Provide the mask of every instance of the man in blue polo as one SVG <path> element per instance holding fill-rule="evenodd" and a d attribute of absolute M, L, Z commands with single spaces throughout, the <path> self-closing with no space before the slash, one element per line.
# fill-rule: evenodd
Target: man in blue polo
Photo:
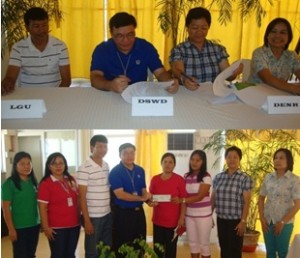
<path fill-rule="evenodd" d="M 153 45 L 145 40 L 137 37 L 136 38 L 135 31 L 137 24 L 135 17 L 125 12 L 121 12 L 114 15 L 110 20 L 109 24 L 111 36 L 109 40 L 103 42 L 96 47 L 92 55 L 91 70 L 91 83 L 93 87 L 102 90 L 112 91 L 120 93 L 129 85 L 138 82 L 147 80 L 148 69 L 154 74 L 158 81 L 165 81 L 174 80 L 174 83 L 166 90 L 171 93 L 176 93 L 179 85 L 177 79 L 173 79 L 170 73 L 166 71 L 160 59 L 157 51 Z"/>
<path fill-rule="evenodd" d="M 119 148 L 119 153 L 121 160 L 120 164 L 119 164 L 112 169 L 109 175 L 109 181 L 113 194 L 112 202 L 113 200 L 114 224 L 114 231 L 113 238 L 114 246 L 116 250 L 124 243 L 132 243 L 133 240 L 139 238 L 146 239 L 146 220 L 143 208 L 143 203 L 151 198 L 151 194 L 146 190 L 145 173 L 143 168 L 134 163 L 136 147 L 130 143 L 124 143 Z M 123 257 L 123 256 L 117 253 L 117 257 Z"/>

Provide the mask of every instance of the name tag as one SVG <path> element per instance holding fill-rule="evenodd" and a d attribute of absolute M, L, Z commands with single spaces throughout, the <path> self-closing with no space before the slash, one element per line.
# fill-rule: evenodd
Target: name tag
<path fill-rule="evenodd" d="M 132 97 L 132 116 L 173 116 L 173 97 Z"/>
<path fill-rule="evenodd" d="M 2 100 L 1 103 L 1 115 L 2 119 L 15 119 L 36 118 L 42 118 L 44 114 L 45 112 L 46 114 L 46 107 L 44 101 L 45 100 L 34 99 L 28 100 Z"/>
<path fill-rule="evenodd" d="M 293 114 L 300 113 L 300 96 L 268 96 L 265 102 L 262 107 L 263 109 L 264 110 L 268 112 L 268 114 Z"/>

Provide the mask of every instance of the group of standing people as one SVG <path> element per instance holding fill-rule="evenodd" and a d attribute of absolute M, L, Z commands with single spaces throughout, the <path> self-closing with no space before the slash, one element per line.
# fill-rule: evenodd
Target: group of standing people
<path fill-rule="evenodd" d="M 90 77 L 91 85 L 97 89 L 120 93 L 133 83 L 147 80 L 149 70 L 153 73 L 158 81 L 174 81 L 166 90 L 170 93 L 175 94 L 181 84 L 190 90 L 195 90 L 204 82 L 209 81 L 213 82 L 219 73 L 229 66 L 228 55 L 225 47 L 213 41 L 206 38 L 211 25 L 211 13 L 203 7 L 197 7 L 190 10 L 186 17 L 185 24 L 189 37 L 183 42 L 174 47 L 171 51 L 169 61 L 171 67 L 170 72 L 166 70 L 155 47 L 149 42 L 141 38 L 136 37 L 136 31 L 137 23 L 135 17 L 125 12 L 120 12 L 111 17 L 109 24 L 111 38 L 99 44 L 93 51 L 90 69 Z M 38 7 L 34 7 L 25 12 L 24 19 L 26 30 L 30 33 L 29 37 L 18 42 L 13 46 L 6 75 L 2 81 L 1 88 L 2 96 L 14 91 L 16 83 L 21 87 L 46 86 L 70 87 L 71 77 L 69 57 L 66 45 L 60 40 L 49 35 L 48 13 L 43 9 Z M 297 79 L 300 80 L 300 62 L 297 54 L 293 51 L 288 50 L 289 45 L 293 38 L 293 34 L 290 23 L 285 18 L 276 18 L 270 22 L 265 32 L 263 46 L 254 50 L 252 58 L 252 74 L 250 81 L 256 83 L 265 83 L 284 91 L 300 95 L 300 83 L 289 83 L 290 75 L 295 74 Z M 226 80 L 233 80 L 243 71 L 243 65 L 240 65 Z"/>
<path fill-rule="evenodd" d="M 22 151 L 17 153 L 14 157 L 11 176 L 2 184 L 2 205 L 5 219 L 13 246 L 14 258 L 35 257 L 40 229 L 48 239 L 52 257 L 58 258 L 75 257 L 75 251 L 78 243 L 81 224 L 85 232 L 84 246 L 86 258 L 98 258 L 100 250 L 96 248 L 100 241 L 116 251 L 117 257 L 125 257 L 123 253 L 118 251 L 121 245 L 128 244 L 139 250 L 142 258 L 143 252 L 140 246 L 132 243 L 137 239 L 146 240 L 146 220 L 143 203 L 153 207 L 153 240 L 155 253 L 161 258 L 176 258 L 177 241 L 180 228 L 186 232 L 192 258 L 211 258 L 210 243 L 210 236 L 214 223 L 212 215 L 215 210 L 217 221 L 217 229 L 222 258 L 242 258 L 242 246 L 253 183 L 250 177 L 239 169 L 243 152 L 236 146 L 229 147 L 225 152 L 226 169 L 212 178 L 207 169 L 207 159 L 204 151 L 196 150 L 191 153 L 189 161 L 189 171 L 183 176 L 175 173 L 176 159 L 174 153 L 166 152 L 161 159 L 162 172 L 152 177 L 148 192 L 146 184 L 144 169 L 135 163 L 135 146 L 129 142 L 119 146 L 120 163 L 111 170 L 103 158 L 107 152 L 107 138 L 103 135 L 94 135 L 90 141 L 91 156 L 79 167 L 75 177 L 69 174 L 67 161 L 63 155 L 57 152 L 50 155 L 46 161 L 44 177 L 38 185 L 34 174 L 30 154 Z M 300 178 L 293 174 L 293 157 L 288 149 L 278 149 L 273 156 L 274 172 L 267 175 L 260 190 L 259 205 L 259 213 L 267 251 L 267 257 L 274 257 L 284 258 L 287 254 L 289 242 L 292 233 L 294 216 L 300 208 Z"/>

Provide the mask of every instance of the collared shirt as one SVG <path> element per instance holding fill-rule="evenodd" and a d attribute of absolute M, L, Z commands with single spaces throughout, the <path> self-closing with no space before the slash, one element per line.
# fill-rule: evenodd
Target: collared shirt
<path fill-rule="evenodd" d="M 262 83 L 262 81 L 259 77 L 257 73 L 263 69 L 269 69 L 272 75 L 285 81 L 289 79 L 292 73 L 300 69 L 300 59 L 294 51 L 285 50 L 279 59 L 276 58 L 273 53 L 269 47 L 264 46 L 254 50 L 252 58 L 253 74 L 251 80 L 256 83 Z"/>
<path fill-rule="evenodd" d="M 125 75 L 131 80 L 130 83 L 131 84 L 138 82 L 147 80 L 148 73 L 148 69 L 152 72 L 160 68 L 163 68 L 163 65 L 160 59 L 157 51 L 153 45 L 147 41 L 143 39 L 139 38 L 135 38 L 135 41 L 133 47 L 129 53 L 125 54 L 119 51 L 113 39 L 103 42 L 96 47 L 93 53 L 92 58 L 91 66 L 90 70 L 92 71 L 99 70 L 103 72 L 106 79 L 111 80 L 121 75 Z"/>
<path fill-rule="evenodd" d="M 49 227 L 58 228 L 68 228 L 78 226 L 80 222 L 79 219 L 78 194 L 78 189 L 77 184 L 74 178 L 72 176 L 72 184 L 70 183 L 68 178 L 65 175 L 63 183 L 52 175 L 40 182 L 38 190 L 38 202 L 47 204 L 47 208 L 48 220 Z"/>
<path fill-rule="evenodd" d="M 245 173 L 238 170 L 231 175 L 230 175 L 225 171 L 217 174 L 213 181 L 213 189 L 215 193 L 215 201 L 216 213 L 219 218 L 226 219 L 240 219 L 241 217 L 244 204 L 243 193 L 250 191 L 253 187 L 253 182 L 251 178 Z"/>
<path fill-rule="evenodd" d="M 108 180 L 109 171 L 109 167 L 107 163 L 103 160 L 102 166 L 101 166 L 94 162 L 92 158 L 87 159 L 78 169 L 76 176 L 77 181 L 79 185 L 87 186 L 87 190 L 86 197 L 89 217 L 102 217 L 110 213 L 111 210 L 110 205 L 110 188 Z"/>
<path fill-rule="evenodd" d="M 69 60 L 68 51 L 65 43 L 56 38 L 49 35 L 48 43 L 46 47 L 42 52 L 36 48 L 33 44 L 30 36 L 29 37 L 18 42 L 13 46 L 10 57 L 9 65 L 20 67 L 20 72 L 18 80 L 17 85 L 21 87 L 41 87 L 56 87 L 60 85 L 61 79 L 59 68 L 61 66 L 69 65 Z"/>
<path fill-rule="evenodd" d="M 300 199 L 300 177 L 294 174 L 290 171 L 287 171 L 283 176 L 278 178 L 276 172 L 271 173 L 266 175 L 260 190 L 260 196 L 266 196 L 266 201 L 264 207 L 264 215 L 269 224 L 271 222 L 275 223 L 282 220 L 283 218 L 294 205 L 294 200 Z M 286 223 L 291 223 L 294 221 L 294 217 L 293 219 Z"/>
<path fill-rule="evenodd" d="M 145 176 L 145 172 L 143 168 L 135 164 L 132 170 L 130 170 L 121 162 L 114 167 L 111 171 L 109 175 L 109 182 L 113 191 L 122 187 L 124 191 L 131 194 L 142 196 L 142 191 L 146 186 Z M 121 207 L 126 208 L 133 208 L 141 206 L 144 203 L 141 201 L 127 201 L 118 199 L 115 195 L 113 199 L 115 204 Z"/>
<path fill-rule="evenodd" d="M 8 201 L 10 202 L 13 224 L 16 229 L 32 227 L 38 225 L 40 222 L 38 211 L 37 198 L 37 188 L 32 182 L 30 178 L 25 181 L 20 179 L 21 190 L 18 189 L 11 178 L 8 178 L 2 185 L 1 189 L 2 191 L 2 201 Z"/>
<path fill-rule="evenodd" d="M 221 71 L 219 65 L 222 61 L 227 59 L 229 56 L 224 46 L 220 45 L 209 40 L 206 40 L 202 49 L 199 49 L 195 46 L 188 40 L 184 41 L 186 42 L 181 43 L 171 50 L 171 54 L 169 58 L 169 63 L 180 60 L 184 63 L 185 73 L 190 76 L 197 78 L 199 82 L 205 82 L 209 81 L 213 82 L 217 76 Z"/>

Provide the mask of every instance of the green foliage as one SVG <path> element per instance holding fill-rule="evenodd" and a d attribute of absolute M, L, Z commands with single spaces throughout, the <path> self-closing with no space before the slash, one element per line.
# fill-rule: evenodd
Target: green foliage
<path fill-rule="evenodd" d="M 172 42 L 173 46 L 174 46 L 183 41 L 184 41 L 187 35 L 185 28 L 183 30 L 179 30 L 179 25 L 180 23 L 184 24 L 185 17 L 190 9 L 198 6 L 202 6 L 208 9 L 217 9 L 219 13 L 218 21 L 221 24 L 227 25 L 228 22 L 231 22 L 233 11 L 234 4 L 237 3 L 237 7 L 239 11 L 241 19 L 245 20 L 252 15 L 256 15 L 256 21 L 258 26 L 262 26 L 261 25 L 262 18 L 267 14 L 265 10 L 261 3 L 261 0 L 212 0 L 208 1 L 200 0 L 157 0 L 156 7 L 160 7 L 160 12 L 158 18 L 159 23 L 162 31 L 165 34 L 172 37 Z M 269 4 L 272 5 L 274 0 L 268 0 Z"/>
<path fill-rule="evenodd" d="M 123 244 L 118 250 L 119 253 L 124 255 L 127 258 L 136 258 L 145 257 L 158 258 L 158 256 L 153 249 L 144 239 L 139 239 L 139 238 L 134 240 L 131 244 Z M 103 242 L 101 242 L 97 245 L 97 249 L 101 250 L 100 251 L 100 255 L 99 258 L 115 258 L 116 256 L 115 252 L 111 250 L 112 249 L 108 246 L 103 244 Z M 159 244 L 155 244 L 155 247 L 162 252 L 164 252 L 164 248 Z M 139 246 L 139 249 L 133 247 Z"/>
<path fill-rule="evenodd" d="M 265 178 L 266 174 L 274 171 L 273 164 L 273 155 L 276 150 L 280 148 L 287 148 L 295 155 L 300 155 L 300 145 L 296 137 L 297 133 L 296 130 L 219 130 L 212 135 L 208 143 L 204 146 L 204 150 L 212 150 L 218 158 L 214 161 L 215 166 L 220 160 L 220 155 L 224 150 L 230 146 L 235 145 L 241 148 L 243 154 L 241 162 L 241 170 L 248 174 L 252 179 L 254 183 L 254 188 L 252 191 L 251 199 L 247 223 L 247 231 L 255 230 L 256 222 L 258 218 L 258 201 L 259 191 L 264 178 Z"/>
<path fill-rule="evenodd" d="M 172 43 L 174 47 L 178 42 L 182 41 L 186 37 L 186 33 L 185 28 L 179 31 L 179 25 L 182 20 L 180 19 L 184 19 L 190 9 L 196 6 L 201 6 L 204 2 L 204 0 L 157 0 L 156 7 L 160 7 L 161 9 L 158 17 L 158 21 L 160 25 L 160 27 L 164 34 L 168 35 L 172 37 Z"/>
<path fill-rule="evenodd" d="M 57 26 L 59 27 L 62 17 L 62 13 L 59 4 L 59 0 L 6 0 L 1 2 L 1 33 L 2 39 L 6 40 L 2 41 L 2 58 L 5 53 L 5 49 L 11 50 L 13 44 L 27 36 L 27 33 L 23 19 L 24 14 L 29 8 L 34 7 L 42 7 L 48 12 L 49 18 L 54 18 Z"/>

